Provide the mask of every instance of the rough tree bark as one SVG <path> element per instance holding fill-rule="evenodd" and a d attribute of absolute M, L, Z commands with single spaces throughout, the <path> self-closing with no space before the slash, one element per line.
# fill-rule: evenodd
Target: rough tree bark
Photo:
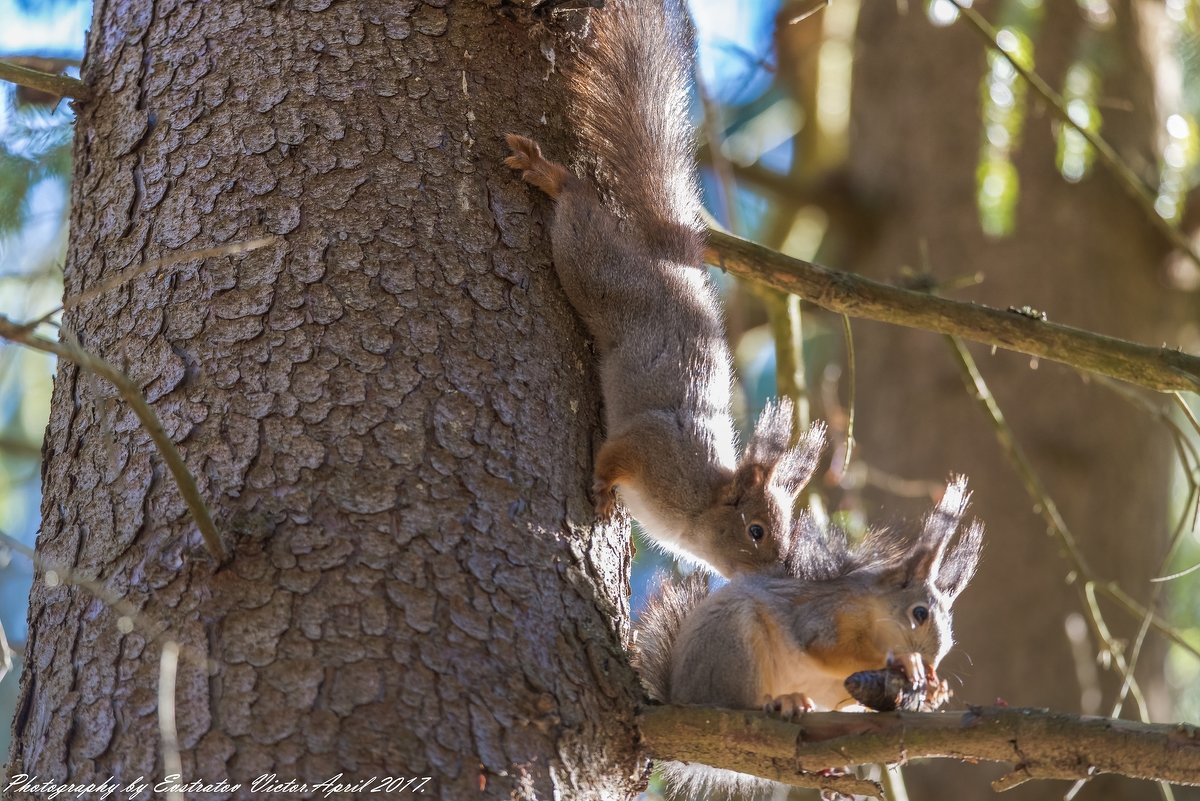
<path fill-rule="evenodd" d="M 995 240 L 982 235 L 974 199 L 980 139 L 979 95 L 985 50 L 967 25 L 933 28 L 918 5 L 899 15 L 895 3 L 863 3 L 856 44 L 850 167 L 857 190 L 878 204 L 882 212 L 876 245 L 855 268 L 875 277 L 895 277 L 902 265 L 920 266 L 925 246 L 936 276 L 950 280 L 956 271 L 983 271 L 987 282 L 967 296 L 1000 307 L 1030 304 L 1057 321 L 1154 344 L 1177 340 L 1161 276 L 1166 244 L 1101 166 L 1076 186 L 1056 174 L 1051 126 L 1035 104 L 1029 107 L 1023 145 L 1015 156 L 1021 191 L 1015 233 Z M 1093 672 L 1094 640 L 1077 662 L 1063 628 L 1066 616 L 1080 607 L 1065 579 L 1069 569 L 1000 451 L 987 421 L 966 393 L 942 337 L 875 324 L 856 324 L 859 386 L 858 437 L 865 459 L 895 474 L 936 479 L 955 469 L 971 475 L 977 512 L 990 525 L 980 574 L 955 608 L 956 649 L 944 671 L 962 679 L 961 699 L 988 704 L 999 695 L 1012 704 L 1108 714 L 1116 689 L 1111 676 L 1103 680 L 1103 709 L 1097 697 L 1085 698 L 1078 676 Z M 976 349 L 976 356 L 1005 413 L 1100 577 L 1113 578 L 1142 601 L 1164 552 L 1169 446 L 1165 432 L 1101 386 L 1087 384 L 1067 369 L 1044 362 L 1035 372 L 1025 357 Z M 1154 164 L 1156 122 L 1152 71 L 1133 2 L 1114 3 L 1118 23 L 1111 41 L 1115 62 L 1105 75 L 1105 134 L 1134 165 Z M 1083 19 L 1073 3 L 1045 3 L 1043 27 L 1035 43 L 1038 69 L 1054 86 L 1061 86 Z M 913 797 L 932 797 L 952 786 L 956 798 L 990 798 L 985 769 L 942 763 L 909 771 Z M 1099 780 L 1084 790 L 1083 798 L 1151 798 L 1158 792 L 1151 784 Z M 1162 716 L 1161 650 L 1144 653 L 1139 674 Z M 1059 798 L 1065 788 L 1059 783 L 1031 783 L 1012 792 L 1015 799 Z M 1131 638 L 1137 623 L 1106 607 L 1118 637 Z"/>
<path fill-rule="evenodd" d="M 82 76 L 95 93 L 78 111 L 70 248 L 65 275 L 68 296 L 160 255 L 268 234 L 280 236 L 275 247 L 191 264 L 166 277 L 142 277 L 66 314 L 64 327 L 88 349 L 128 370 L 151 401 L 199 482 L 234 557 L 222 566 L 210 559 L 151 441 L 109 385 L 60 363 L 45 449 L 42 558 L 98 580 L 140 610 L 132 632 L 119 627 L 118 614 L 78 586 L 38 582 L 31 597 L 28 651 L 10 771 L 57 781 L 161 779 L 164 769 L 156 707 L 160 650 L 168 639 L 181 643 L 176 713 L 183 779 L 248 783 L 263 774 L 310 784 L 341 773 L 346 782 L 377 776 L 429 776 L 439 797 L 625 797 L 641 773 L 632 714 L 637 686 L 621 648 L 627 632 L 628 530 L 594 528 L 586 492 L 598 398 L 581 329 L 548 267 L 543 203 L 500 166 L 502 132 L 514 127 L 537 130 L 560 152 L 555 72 L 526 26 L 505 18 L 497 2 L 388 0 L 189 3 L 175 0 L 109 0 L 97 3 Z"/>

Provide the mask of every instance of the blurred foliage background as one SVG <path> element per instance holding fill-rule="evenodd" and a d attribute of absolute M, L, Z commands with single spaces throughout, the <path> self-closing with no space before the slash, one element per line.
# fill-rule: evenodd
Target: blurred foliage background
<path fill-rule="evenodd" d="M 853 270 L 854 245 L 830 223 L 829 206 L 842 195 L 836 171 L 820 182 L 821 202 L 810 202 L 788 188 L 809 183 L 845 158 L 851 115 L 851 77 L 860 0 L 837 0 L 821 12 L 820 25 L 797 19 L 822 3 L 775 0 L 691 0 L 701 50 L 696 112 L 705 190 L 710 211 L 721 226 L 792 255 Z M 845 459 L 850 440 L 849 367 L 842 318 L 800 308 L 795 301 L 717 276 L 727 301 L 729 331 L 739 370 L 739 416 L 752 421 L 769 396 L 782 392 L 809 399 L 800 414 L 828 419 L 836 442 L 828 476 L 808 500 L 813 507 L 857 534 L 879 519 L 878 505 L 865 499 L 864 487 L 900 496 L 932 496 L 945 475 L 897 476 L 858 458 Z M 67 233 L 72 117 L 69 105 L 0 82 L 0 313 L 16 321 L 36 318 L 62 300 L 61 266 Z M 38 526 L 40 442 L 48 413 L 53 361 L 43 354 L 0 343 L 0 532 L 32 546 Z M 1170 221 L 1187 225 L 1187 196 L 1196 187 L 1200 99 L 1200 2 L 1165 0 L 1163 20 L 1171 47 L 1162 67 L 1176 72 L 1159 102 L 1162 146 L 1157 168 L 1155 210 Z M 982 122 L 974 189 L 978 226 L 997 241 L 1014 235 L 1022 188 L 1014 160 L 1028 127 L 1029 90 L 1007 60 L 992 52 L 978 77 L 978 107 L 967 111 Z M 50 71 L 77 75 L 91 3 L 74 1 L 0 0 L 0 57 Z M 1103 76 L 1113 68 L 1113 40 L 1122 22 L 1107 0 L 1052 0 L 1073 5 L 1085 20 L 1059 90 L 1072 120 L 1101 133 L 1111 108 L 1103 92 Z M 0 684 L 0 719 L 11 717 L 25 634 L 25 601 L 34 570 L 25 558 L 5 549 L 0 552 L 0 622 L 19 657 Z M 1023 64 L 1034 67 L 1047 0 L 996 0 L 983 4 L 1004 48 Z M 1200 648 L 1199 571 L 1169 582 L 1163 612 L 1181 637 Z M 1177 719 L 1200 720 L 1200 660 L 1176 645 L 1166 656 Z M 1056 167 L 1063 182 L 1078 183 L 1098 168 L 1092 150 L 1075 130 L 1056 128 Z M 659 572 L 681 569 L 640 541 L 633 579 L 635 614 Z M 965 25 L 948 0 L 890 0 L 940 26 Z M 1181 462 L 1171 518 L 1190 519 L 1194 504 L 1184 479 L 1197 466 Z M 1200 544 L 1189 522 L 1173 567 L 1182 572 L 1200 560 Z M 1169 276 L 1180 293 L 1200 288 L 1200 269 L 1176 259 Z M 802 63 L 789 63 L 777 50 L 782 25 L 804 44 Z M 921 273 L 924 264 L 896 265 L 897 273 Z M 8 725 L 1 725 L 0 752 L 7 752 Z"/>
<path fill-rule="evenodd" d="M 66 103 L 0 81 L 0 313 L 16 321 L 38 316 L 62 302 L 61 264 L 66 245 L 73 114 Z M 0 346 L 0 532 L 32 547 L 39 524 L 41 442 L 48 414 L 54 358 L 6 343 Z M 78 75 L 78 63 L 83 51 L 85 22 L 90 14 L 90 3 L 0 0 L 0 57 L 34 69 Z M 33 572 L 29 560 L 4 547 L 0 552 L 0 621 L 17 656 L 12 670 L 0 682 L 0 720 L 12 719 L 26 632 L 26 603 Z M 0 727 L 0 751 L 7 754 L 10 734 L 8 724 Z"/>

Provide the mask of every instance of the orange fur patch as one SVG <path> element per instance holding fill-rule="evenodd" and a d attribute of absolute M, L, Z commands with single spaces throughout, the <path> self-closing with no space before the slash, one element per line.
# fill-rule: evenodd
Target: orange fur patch
<path fill-rule="evenodd" d="M 644 458 L 644 449 L 639 447 L 638 443 L 628 437 L 605 441 L 597 455 L 594 471 L 596 485 L 607 488 L 637 480 Z"/>
<path fill-rule="evenodd" d="M 848 676 L 858 671 L 875 669 L 883 666 L 888 652 L 878 649 L 875 636 L 875 621 L 886 614 L 886 610 L 872 599 L 863 599 L 836 614 L 835 619 L 836 635 L 834 643 L 828 647 L 816 642 L 809 650 L 809 654 L 827 666 L 830 672 Z"/>

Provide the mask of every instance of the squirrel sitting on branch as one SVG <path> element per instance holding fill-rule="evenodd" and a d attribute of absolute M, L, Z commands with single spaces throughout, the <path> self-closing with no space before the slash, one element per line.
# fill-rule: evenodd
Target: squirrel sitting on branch
<path fill-rule="evenodd" d="M 968 500 L 965 478 L 954 478 L 915 538 L 887 528 L 870 532 L 856 547 L 850 547 L 844 533 L 834 527 L 821 527 L 804 514 L 797 519 L 792 537 L 797 549 L 787 559 L 789 576 L 762 573 L 739 576 L 718 590 L 710 591 L 708 577 L 698 574 L 663 583 L 639 619 L 634 663 L 652 700 L 665 703 L 744 709 L 760 708 L 789 719 L 813 709 L 838 710 L 866 700 L 872 688 L 863 686 L 867 677 L 900 674 L 908 680 L 899 688 L 915 709 L 933 709 L 949 697 L 944 682 L 937 679 L 936 668 L 953 643 L 951 606 L 975 572 L 982 544 L 983 526 L 977 521 L 962 523 Z M 671 784 L 694 789 L 711 783 L 742 785 L 756 781 L 731 772 L 667 762 L 664 770 Z"/>

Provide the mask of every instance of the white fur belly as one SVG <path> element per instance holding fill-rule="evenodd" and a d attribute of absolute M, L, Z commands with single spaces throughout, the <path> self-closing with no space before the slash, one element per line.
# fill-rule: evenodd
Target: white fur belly
<path fill-rule="evenodd" d="M 632 516 L 640 525 L 652 544 L 676 556 L 687 564 L 696 565 L 713 572 L 712 568 L 694 554 L 684 550 L 682 546 L 687 540 L 688 529 L 686 521 L 678 517 L 660 514 L 660 509 L 636 490 L 618 485 L 617 492 L 622 502 L 629 510 Z"/>

